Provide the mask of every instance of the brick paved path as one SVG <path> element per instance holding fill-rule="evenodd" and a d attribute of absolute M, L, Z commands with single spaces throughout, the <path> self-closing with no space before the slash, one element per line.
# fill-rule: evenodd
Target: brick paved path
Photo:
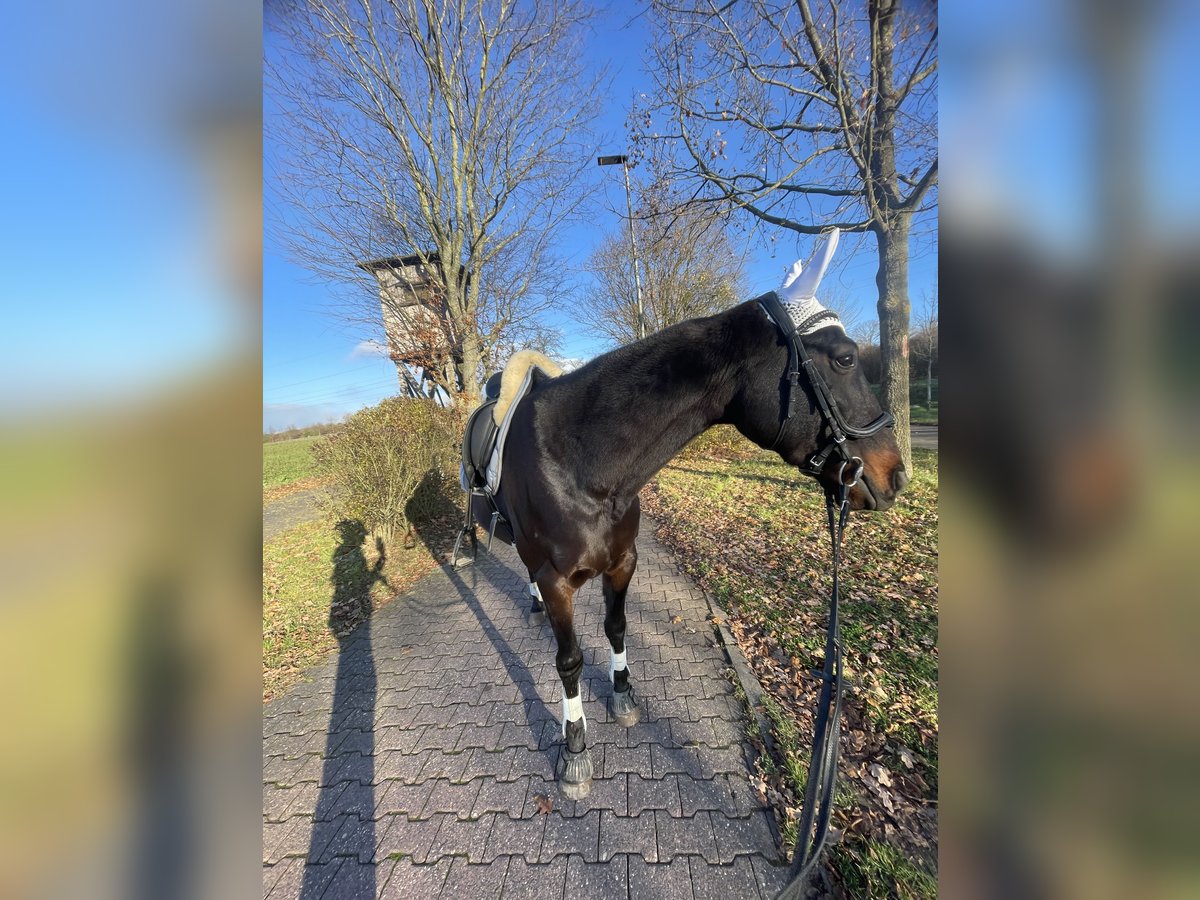
<path fill-rule="evenodd" d="M 586 661 L 581 686 L 596 774 L 590 797 L 575 803 L 559 796 L 553 779 L 561 689 L 554 666 L 555 644 L 548 624 L 530 626 L 526 619 L 525 573 L 514 551 L 503 546 L 471 567 L 434 573 L 343 640 L 340 653 L 264 710 L 264 898 L 408 897 L 701 898 L 772 897 L 784 886 L 773 823 L 750 789 L 741 707 L 726 676 L 724 651 L 715 644 L 704 597 L 648 533 L 639 537 L 640 563 L 628 598 L 628 666 L 643 709 L 643 721 L 628 731 L 607 720 L 608 656 L 599 579 L 586 585 L 576 597 L 576 626 Z M 539 813 L 536 796 L 549 796 L 554 811 Z"/>

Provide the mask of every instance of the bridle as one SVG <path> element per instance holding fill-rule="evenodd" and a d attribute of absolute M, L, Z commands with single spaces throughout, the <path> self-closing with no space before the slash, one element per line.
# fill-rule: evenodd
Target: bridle
<path fill-rule="evenodd" d="M 863 474 L 863 460 L 850 452 L 846 438 L 865 438 L 893 425 L 893 417 L 886 411 L 865 427 L 857 428 L 847 423 L 824 378 L 820 375 L 801 338 L 802 331 L 832 313 L 822 310 L 797 326 L 773 291 L 756 299 L 783 334 L 790 354 L 783 385 L 784 390 L 779 431 L 769 449 L 776 449 L 783 436 L 788 421 L 795 413 L 795 396 L 802 370 L 806 374 L 820 412 L 831 433 L 831 440 L 798 468 L 805 474 L 821 475 L 833 452 L 841 457 L 835 489 L 826 488 L 826 507 L 832 555 L 832 578 L 827 636 L 808 777 L 798 825 L 788 883 L 778 900 L 799 900 L 804 894 L 826 841 L 837 772 L 843 680 L 843 650 L 840 638 L 839 603 L 839 569 L 842 539 L 849 516 L 849 493 Z"/>
<path fill-rule="evenodd" d="M 773 291 L 756 299 L 783 335 L 788 349 L 788 366 L 783 379 L 783 393 L 779 429 L 768 450 L 776 449 L 783 437 L 788 420 L 795 414 L 796 393 L 802 371 L 806 376 L 813 392 L 818 409 L 831 433 L 830 441 L 798 468 L 806 474 L 821 475 L 830 456 L 836 451 L 843 461 L 838 480 L 843 482 L 846 465 L 851 467 L 850 487 L 856 484 L 862 472 L 862 459 L 852 455 L 846 444 L 847 438 L 859 439 L 869 437 L 894 424 L 892 415 L 885 411 L 865 427 L 856 427 L 847 422 L 827 383 L 816 367 L 801 338 L 801 331 L 826 316 L 836 322 L 836 315 L 826 310 L 820 311 L 798 326 Z"/>

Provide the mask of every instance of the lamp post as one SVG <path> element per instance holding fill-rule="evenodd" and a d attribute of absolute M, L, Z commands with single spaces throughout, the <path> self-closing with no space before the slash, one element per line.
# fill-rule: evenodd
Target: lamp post
<path fill-rule="evenodd" d="M 636 333 L 639 340 L 645 337 L 645 322 L 643 312 L 643 302 L 633 218 L 630 183 L 628 175 L 628 155 L 613 155 L 597 157 L 597 166 L 621 165 L 623 170 L 629 218 L 629 230 L 632 255 L 636 300 Z"/>

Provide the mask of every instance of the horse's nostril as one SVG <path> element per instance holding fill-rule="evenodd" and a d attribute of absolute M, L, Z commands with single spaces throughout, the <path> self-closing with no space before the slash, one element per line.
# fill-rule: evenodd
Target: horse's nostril
<path fill-rule="evenodd" d="M 910 478 L 904 467 L 898 467 L 893 473 L 892 478 L 892 482 L 895 492 L 899 493 L 909 482 Z"/>

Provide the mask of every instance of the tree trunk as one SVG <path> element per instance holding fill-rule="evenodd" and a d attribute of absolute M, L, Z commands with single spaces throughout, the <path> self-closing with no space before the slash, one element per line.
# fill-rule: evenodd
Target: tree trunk
<path fill-rule="evenodd" d="M 463 336 L 461 361 L 455 361 L 455 372 L 460 388 L 462 401 L 469 407 L 476 405 L 479 400 L 478 370 L 482 360 L 479 336 L 473 328 L 465 330 Z"/>
<path fill-rule="evenodd" d="M 875 228 L 880 261 L 876 279 L 879 297 L 877 307 L 879 318 L 882 373 L 881 400 L 883 407 L 895 418 L 895 436 L 905 468 L 909 473 L 913 472 L 911 449 L 909 393 L 909 352 L 908 337 L 910 314 L 908 289 L 909 219 L 902 215 L 889 226 Z"/>

